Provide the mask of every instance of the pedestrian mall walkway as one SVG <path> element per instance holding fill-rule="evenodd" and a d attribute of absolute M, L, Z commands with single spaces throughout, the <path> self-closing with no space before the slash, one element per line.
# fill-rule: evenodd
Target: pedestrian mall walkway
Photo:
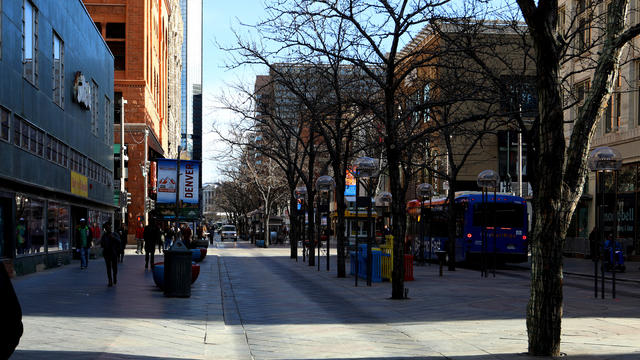
<path fill-rule="evenodd" d="M 356 288 L 352 277 L 338 279 L 335 274 L 335 255 L 331 260 L 331 272 L 326 272 L 323 258 L 320 270 L 289 258 L 289 248 L 256 248 L 247 243 L 216 243 L 202 263 L 200 276 L 193 286 L 191 298 L 167 298 L 154 285 L 151 272 L 144 269 L 144 256 L 129 253 L 121 265 L 118 285 L 108 288 L 104 260 L 92 260 L 87 270 L 81 270 L 78 264 L 12 279 L 22 305 L 25 332 L 13 359 L 462 359 L 528 359 L 525 314 L 529 291 L 529 273 L 523 268 L 497 269 L 495 277 L 481 278 L 478 270 L 460 268 L 439 278 L 437 265 L 415 266 L 414 281 L 404 283 L 409 290 L 408 300 L 390 300 L 391 284 L 386 282 L 367 287 L 362 279 Z M 617 298 L 611 299 L 609 281 L 605 300 L 593 297 L 593 280 L 579 273 L 578 269 L 594 269 L 590 260 L 567 259 L 564 294 L 564 317 L 562 331 L 562 350 L 569 359 L 640 359 L 640 314 L 640 289 L 637 264 L 628 264 L 627 281 L 618 281 Z"/>

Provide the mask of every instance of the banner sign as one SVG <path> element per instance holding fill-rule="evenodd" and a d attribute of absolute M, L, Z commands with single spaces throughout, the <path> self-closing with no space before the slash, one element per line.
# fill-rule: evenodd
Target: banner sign
<path fill-rule="evenodd" d="M 177 159 L 157 159 L 157 169 L 158 189 L 157 194 L 156 209 L 164 219 L 175 219 L 176 205 L 176 191 L 179 191 L 180 200 L 179 209 L 179 219 L 184 220 L 194 220 L 199 218 L 199 189 L 200 161 L 194 161 L 180 160 L 180 170 L 179 185 L 177 179 Z"/>
<path fill-rule="evenodd" d="M 355 196 L 356 194 L 356 179 L 353 174 L 354 170 L 356 169 L 352 167 L 348 169 L 347 169 L 345 181 L 345 191 L 344 195 L 347 196 Z"/>
<path fill-rule="evenodd" d="M 177 164 L 175 159 L 157 159 L 157 177 L 158 181 L 157 200 L 157 204 L 168 203 L 175 204 L 177 187 Z"/>

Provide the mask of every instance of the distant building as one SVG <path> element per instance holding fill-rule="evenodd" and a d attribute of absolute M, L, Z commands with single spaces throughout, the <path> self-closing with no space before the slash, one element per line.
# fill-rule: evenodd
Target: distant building
<path fill-rule="evenodd" d="M 181 11 L 184 23 L 184 28 L 182 50 L 182 77 L 181 100 L 182 104 L 181 129 L 181 144 L 184 151 L 180 156 L 185 159 L 201 160 L 202 156 L 194 153 L 194 141 L 194 136 L 198 137 L 201 141 L 201 130 L 196 133 L 196 124 L 194 122 L 202 119 L 202 114 L 201 105 L 199 111 L 194 106 L 194 101 L 197 95 L 202 95 L 202 6 L 203 0 L 180 0 Z"/>
<path fill-rule="evenodd" d="M 73 231 L 81 218 L 99 225 L 111 220 L 115 209 L 113 197 L 113 152 L 114 58 L 81 0 L 49 1 L 3 0 L 0 9 L 0 72 L 2 79 L 0 90 L 0 208 L 0 261 L 20 275 L 70 262 L 72 255 Z"/>

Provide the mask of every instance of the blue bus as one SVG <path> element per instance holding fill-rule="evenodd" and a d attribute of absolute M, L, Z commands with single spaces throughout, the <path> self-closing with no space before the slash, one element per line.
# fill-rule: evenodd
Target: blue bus
<path fill-rule="evenodd" d="M 526 262 L 528 258 L 528 245 L 527 238 L 528 220 L 526 200 L 520 197 L 502 193 L 496 194 L 495 199 L 493 193 L 488 193 L 483 204 L 481 192 L 457 192 L 455 198 L 455 212 L 456 244 L 456 262 L 480 262 L 484 253 L 487 259 L 493 259 L 495 249 L 497 263 L 517 263 Z M 425 259 L 436 259 L 435 251 L 447 251 L 449 215 L 448 217 L 448 198 L 440 198 L 425 202 L 421 205 L 419 201 L 413 200 L 407 204 L 408 217 L 407 240 L 412 247 L 413 255 L 419 255 L 420 243 L 420 211 L 424 209 L 425 222 L 423 231 Z"/>

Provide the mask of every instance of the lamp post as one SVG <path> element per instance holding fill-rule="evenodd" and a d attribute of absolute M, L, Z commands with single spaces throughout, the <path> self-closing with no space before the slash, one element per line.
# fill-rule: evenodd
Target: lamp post
<path fill-rule="evenodd" d="M 595 172 L 596 176 L 596 219 L 597 239 L 597 246 L 593 246 L 594 249 L 598 249 L 602 252 L 601 256 L 604 257 L 604 251 L 603 247 L 604 243 L 603 234 L 604 223 L 603 219 L 604 199 L 605 190 L 603 173 L 608 172 L 617 172 L 620 168 L 622 164 L 621 154 L 618 150 L 608 147 L 598 147 L 589 154 L 587 164 L 590 170 Z M 603 300 L 605 296 L 604 292 L 605 280 L 604 258 L 600 259 L 599 255 L 594 256 L 594 292 L 596 299 L 598 295 L 598 261 L 602 260 L 601 269 L 602 280 L 601 287 L 601 296 Z M 612 295 L 615 299 L 615 269 L 612 269 Z M 617 224 L 615 220 L 613 232 L 614 236 L 614 252 L 615 250 L 615 243 L 617 236 Z M 599 206 L 597 205 L 598 191 L 601 193 L 601 202 Z M 617 215 L 614 211 L 614 219 L 616 219 Z M 614 204 L 617 200 L 618 199 L 614 199 Z"/>
<path fill-rule="evenodd" d="M 329 214 L 330 192 L 335 189 L 335 181 L 331 176 L 325 175 L 319 177 L 316 181 L 316 187 L 317 191 L 323 194 L 326 194 L 327 206 L 327 228 L 329 225 Z M 327 253 L 326 264 L 326 270 L 329 271 L 330 269 L 330 236 L 328 236 L 326 242 L 326 249 Z M 318 269 L 320 266 L 320 252 L 318 255 Z M 320 242 L 318 245 L 319 252 L 320 250 Z"/>
<path fill-rule="evenodd" d="M 180 182 L 180 155 L 182 148 L 179 144 L 178 149 L 177 157 L 176 174 L 176 198 L 175 219 L 177 225 L 179 221 L 180 202 L 179 204 Z"/>
<path fill-rule="evenodd" d="M 423 266 L 424 264 L 424 226 L 425 218 L 424 203 L 426 198 L 428 197 L 430 202 L 429 215 L 431 215 L 431 198 L 433 191 L 431 184 L 426 183 L 422 183 L 417 186 L 416 191 L 416 195 L 420 197 L 420 261 Z M 431 229 L 429 229 L 429 260 L 431 260 L 432 247 L 431 240 Z M 429 221 L 431 220 L 431 216 L 429 216 Z"/>
<path fill-rule="evenodd" d="M 482 257 L 481 261 L 482 265 L 481 276 L 488 277 L 488 274 L 486 260 L 486 254 L 488 245 L 486 229 L 487 221 L 487 216 L 488 188 L 494 188 L 494 209 L 496 202 L 496 190 L 499 184 L 499 176 L 494 170 L 484 170 L 477 175 L 477 184 L 482 190 L 483 223 L 482 230 Z M 495 214 L 494 210 L 493 243 L 493 274 L 495 278 L 496 246 L 496 237 Z"/>
<path fill-rule="evenodd" d="M 121 142 L 120 151 L 120 193 L 124 195 L 126 193 L 125 186 L 125 177 L 124 173 L 125 165 L 125 158 L 124 160 L 125 152 L 125 137 L 124 132 L 125 126 L 124 122 L 125 118 L 125 113 L 124 108 L 127 103 L 126 99 L 122 98 L 120 104 L 121 108 L 120 119 L 120 138 Z M 125 207 L 121 205 L 121 222 L 124 228 L 126 216 L 126 207 L 127 199 L 126 194 L 124 200 Z M 126 242 L 126 239 L 123 240 Z"/>
<path fill-rule="evenodd" d="M 367 276 L 367 286 L 371 286 L 372 274 L 372 252 L 371 205 L 371 184 L 370 181 L 366 189 L 367 203 L 367 266 L 366 270 Z M 355 160 L 354 164 L 355 172 L 356 170 L 355 177 L 357 178 L 357 182 L 361 179 L 369 179 L 374 176 L 376 169 L 376 161 L 369 157 L 364 156 Z M 357 206 L 357 197 L 358 193 L 356 189 L 356 208 Z M 358 238 L 356 235 L 356 252 L 357 250 L 357 246 Z M 356 280 L 358 275 L 356 272 Z M 356 271 L 357 273 L 357 266 Z"/>
<path fill-rule="evenodd" d="M 299 229 L 301 233 L 300 237 L 303 249 L 303 262 L 307 261 L 306 260 L 305 245 L 304 239 L 305 229 L 305 221 L 306 205 L 305 198 L 308 190 L 304 186 L 300 186 L 295 189 L 295 198 L 302 201 L 301 207 L 301 211 L 303 215 L 301 220 L 299 221 L 300 225 Z M 296 261 L 297 259 L 297 244 L 296 246 Z"/>

